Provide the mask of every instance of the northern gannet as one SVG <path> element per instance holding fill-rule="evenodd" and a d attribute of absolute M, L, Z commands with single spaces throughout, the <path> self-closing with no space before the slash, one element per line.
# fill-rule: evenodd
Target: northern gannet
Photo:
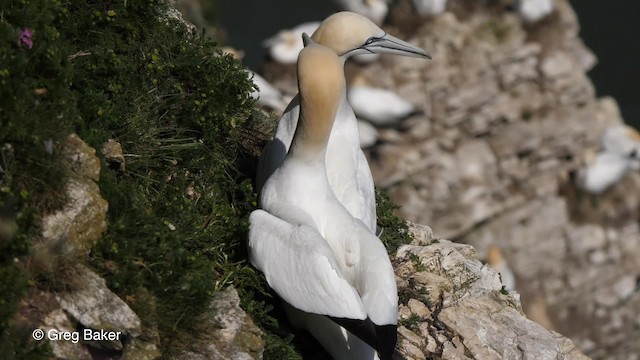
<path fill-rule="evenodd" d="M 286 303 L 293 323 L 309 330 L 335 359 L 376 359 L 376 349 L 381 359 L 391 359 L 396 340 L 398 298 L 394 272 L 383 244 L 361 221 L 353 217 L 334 195 L 328 181 L 325 164 L 325 154 L 345 85 L 342 62 L 333 50 L 314 43 L 307 37 L 309 44 L 300 54 L 297 66 L 300 107 L 299 121 L 290 150 L 282 164 L 267 181 L 262 192 L 261 208 L 251 213 L 248 247 L 250 262 L 265 274 L 268 283 Z M 354 334 L 363 340 L 355 339 Z"/>
<path fill-rule="evenodd" d="M 334 2 L 344 10 L 360 14 L 368 18 L 378 25 L 381 25 L 386 17 L 388 12 L 388 3 L 384 0 L 334 0 Z"/>
<path fill-rule="evenodd" d="M 326 157 L 326 165 L 330 186 L 337 197 L 353 216 L 363 221 L 373 233 L 376 229 L 376 217 L 374 183 L 368 163 L 360 145 L 356 118 L 343 90 L 341 95 L 335 122 L 329 140 Z M 339 12 L 325 19 L 311 37 L 315 42 L 328 47 L 338 54 L 343 64 L 350 56 L 368 53 L 387 53 L 422 58 L 429 58 L 428 54 L 421 49 L 385 33 L 385 32 L 364 16 L 350 12 Z M 256 179 L 258 194 L 266 181 L 282 163 L 289 149 L 298 122 L 299 110 L 299 100 L 296 95 L 280 119 L 275 137 L 265 147 L 259 161 Z"/>
<path fill-rule="evenodd" d="M 532 23 L 538 21 L 542 19 L 554 11 L 554 0 L 518 0 L 516 6 L 517 11 L 524 20 L 526 22 Z"/>
<path fill-rule="evenodd" d="M 317 29 L 320 24 L 319 22 L 308 22 L 296 26 L 290 29 L 281 30 L 275 35 L 263 41 L 263 46 L 269 48 L 269 54 L 274 61 L 283 64 L 295 64 L 298 58 L 298 54 L 303 47 L 303 43 L 301 37 L 303 33 L 312 34 Z"/>
<path fill-rule="evenodd" d="M 579 187 L 585 191 L 594 194 L 600 194 L 616 183 L 630 170 L 636 170 L 640 169 L 640 134 L 634 129 L 627 126 L 615 126 L 606 129 L 600 139 L 602 150 L 597 154 L 587 160 L 587 166 L 579 171 L 576 180 Z"/>
<path fill-rule="evenodd" d="M 503 255 L 501 249 L 493 245 L 489 247 L 487 254 L 487 261 L 488 265 L 499 273 L 501 278 L 502 283 L 505 289 L 510 291 L 512 290 L 516 290 L 516 284 L 515 275 L 509 267 Z"/>
<path fill-rule="evenodd" d="M 358 118 L 366 120 L 378 127 L 388 127 L 397 125 L 402 120 L 418 112 L 416 107 L 411 103 L 390 90 L 383 89 L 370 86 L 363 77 L 359 76 L 354 79 L 348 91 L 348 100 L 355 114 Z"/>

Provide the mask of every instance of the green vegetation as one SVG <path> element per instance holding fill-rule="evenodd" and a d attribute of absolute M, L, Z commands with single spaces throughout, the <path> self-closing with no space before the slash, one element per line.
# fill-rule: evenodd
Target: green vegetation
<path fill-rule="evenodd" d="M 383 228 L 383 232 L 380 238 L 390 254 L 395 254 L 399 247 L 404 244 L 409 244 L 412 240 L 406 221 L 400 218 L 394 214 L 394 211 L 400 207 L 396 206 L 383 191 L 376 190 L 377 216 L 378 225 Z"/>
<path fill-rule="evenodd" d="M 166 4 L 152 0 L 98 1 L 19 0 L 0 5 L 0 292 L 0 352 L 4 358 L 48 358 L 48 348 L 29 341 L 31 330 L 12 322 L 21 299 L 32 289 L 49 289 L 64 281 L 35 270 L 28 265 L 38 252 L 32 246 L 40 236 L 39 219 L 65 204 L 64 183 L 66 169 L 60 151 L 68 134 L 75 132 L 99 152 L 106 139 L 115 138 L 123 147 L 126 158 L 126 170 L 111 168 L 103 158 L 99 184 L 103 197 L 109 202 L 108 230 L 85 261 L 107 280 L 107 285 L 139 314 L 145 326 L 158 327 L 163 351 L 167 355 L 183 346 L 174 340 L 190 332 L 213 293 L 233 283 L 240 295 L 241 305 L 265 332 L 265 359 L 300 359 L 291 332 L 281 327 L 272 308 L 278 305 L 262 276 L 247 264 L 245 245 L 248 215 L 256 203 L 248 170 L 246 148 L 247 121 L 261 121 L 249 96 L 253 86 L 246 72 L 230 56 L 222 56 L 212 40 L 199 36 L 166 15 Z M 404 222 L 393 215 L 394 205 L 382 195 L 378 217 L 385 230 L 383 239 L 390 252 L 409 240 Z"/>

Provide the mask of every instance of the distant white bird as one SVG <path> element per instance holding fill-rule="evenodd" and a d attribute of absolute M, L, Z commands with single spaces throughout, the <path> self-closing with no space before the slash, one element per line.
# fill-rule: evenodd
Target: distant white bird
<path fill-rule="evenodd" d="M 298 54 L 303 47 L 303 43 L 301 37 L 303 33 L 312 34 L 317 29 L 321 22 L 308 22 L 296 26 L 290 29 L 281 30 L 277 34 L 263 42 L 264 46 L 269 48 L 269 53 L 272 59 L 281 64 L 295 64 L 298 58 Z"/>
<path fill-rule="evenodd" d="M 250 214 L 249 257 L 253 265 L 264 273 L 268 283 L 285 302 L 292 306 L 288 310 L 294 324 L 305 327 L 337 359 L 377 359 L 374 348 L 383 360 L 390 359 L 395 349 L 398 299 L 394 272 L 385 249 L 379 239 L 359 220 L 353 217 L 334 195 L 328 181 L 325 164 L 325 155 L 332 128 L 345 86 L 342 62 L 333 50 L 314 43 L 308 38 L 309 45 L 300 53 L 297 66 L 300 107 L 299 119 L 291 147 L 283 163 L 267 181 L 261 195 L 262 210 L 256 210 Z M 352 333 L 343 332 L 344 327 Z"/>
<path fill-rule="evenodd" d="M 524 20 L 531 23 L 536 22 L 542 19 L 547 16 L 554 11 L 554 0 L 518 0 L 516 6 L 517 11 Z"/>
<path fill-rule="evenodd" d="M 397 125 L 400 121 L 417 112 L 415 106 L 392 91 L 384 89 L 371 87 L 360 75 L 352 83 L 348 91 L 348 99 L 354 112 L 358 118 L 364 119 L 379 127 L 388 127 Z"/>
<path fill-rule="evenodd" d="M 368 148 L 374 145 L 377 141 L 379 137 L 379 132 L 374 126 L 367 122 L 362 120 L 358 119 L 357 124 L 358 122 L 359 141 L 360 139 L 360 148 L 364 149 Z"/>
<path fill-rule="evenodd" d="M 251 98 L 257 99 L 258 104 L 268 108 L 279 114 L 285 110 L 289 101 L 291 101 L 291 98 L 286 96 L 279 90 L 269 83 L 266 79 L 254 72 L 247 70 L 251 73 L 253 82 L 257 85 L 258 89 L 253 91 L 251 94 Z"/>
<path fill-rule="evenodd" d="M 332 190 L 340 201 L 354 217 L 363 221 L 372 232 L 376 233 L 376 213 L 374 183 L 367 160 L 360 147 L 356 117 L 348 101 L 345 91 L 341 96 L 335 123 L 332 130 L 327 150 L 326 161 L 327 172 Z M 423 50 L 386 33 L 367 18 L 351 12 L 340 12 L 325 19 L 312 37 L 314 41 L 330 48 L 338 54 L 343 62 L 352 55 L 368 53 L 386 53 L 423 58 L 430 58 Z M 259 161 L 256 180 L 258 193 L 267 180 L 282 163 L 290 147 L 297 125 L 300 108 L 299 98 L 295 97 L 281 118 L 274 139 L 267 144 Z"/>
<path fill-rule="evenodd" d="M 502 283 L 505 289 L 510 291 L 512 290 L 516 290 L 516 283 L 515 276 L 513 272 L 509 267 L 503 255 L 501 249 L 493 245 L 489 247 L 487 255 L 487 261 L 488 265 L 499 273 L 501 278 Z"/>
<path fill-rule="evenodd" d="M 412 0 L 414 8 L 419 15 L 424 16 L 433 16 L 441 14 L 445 11 L 446 7 L 447 0 Z"/>
<path fill-rule="evenodd" d="M 640 170 L 640 134 L 634 129 L 627 126 L 615 126 L 606 129 L 601 138 L 602 151 L 593 157 L 587 159 L 587 166 L 579 171 L 576 181 L 578 186 L 587 192 L 595 194 L 600 194 L 619 181 L 630 170 Z"/>
<path fill-rule="evenodd" d="M 368 18 L 378 25 L 382 24 L 388 12 L 388 6 L 387 1 L 383 0 L 333 0 L 342 10 L 344 10 L 360 14 Z"/>

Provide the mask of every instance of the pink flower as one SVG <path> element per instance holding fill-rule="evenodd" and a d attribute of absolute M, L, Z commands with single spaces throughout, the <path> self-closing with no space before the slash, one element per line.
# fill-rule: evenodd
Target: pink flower
<path fill-rule="evenodd" d="M 18 39 L 19 44 L 28 48 L 31 49 L 33 45 L 33 30 L 29 28 L 25 28 L 21 30 L 19 34 Z"/>

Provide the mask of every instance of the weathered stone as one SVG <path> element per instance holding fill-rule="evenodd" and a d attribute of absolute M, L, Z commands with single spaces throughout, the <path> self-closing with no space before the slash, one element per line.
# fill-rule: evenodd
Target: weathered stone
<path fill-rule="evenodd" d="M 78 255 L 85 255 L 100 238 L 106 229 L 106 215 L 109 204 L 101 197 L 99 188 L 95 181 L 99 180 L 100 168 L 100 161 L 95 155 L 95 151 L 74 134 L 68 136 L 65 148 L 65 154 L 71 166 L 72 171 L 69 175 L 65 190 L 68 202 L 62 209 L 46 216 L 42 220 L 42 235 L 48 241 L 56 241 L 64 239 L 72 252 Z"/>
<path fill-rule="evenodd" d="M 86 347 L 84 347 L 79 334 L 77 339 L 65 340 L 55 340 L 49 341 L 53 354 L 56 359 L 66 359 L 89 360 L 93 359 Z M 65 332 L 70 334 L 77 331 L 76 328 L 65 312 L 61 309 L 57 309 L 46 316 L 43 320 L 43 325 L 41 329 L 44 331 L 46 340 L 51 336 L 56 336 L 61 333 Z"/>
<path fill-rule="evenodd" d="M 587 359 L 568 339 L 526 318 L 521 310 L 519 298 L 515 292 L 505 294 L 500 291 L 502 287 L 498 274 L 492 269 L 473 259 L 474 249 L 467 245 L 451 243 L 444 239 L 426 246 L 406 245 L 400 248 L 393 262 L 399 280 L 398 285 L 400 293 L 407 292 L 414 294 L 407 302 L 406 307 L 413 315 L 420 318 L 420 325 L 431 324 L 426 327 L 418 325 L 414 331 L 399 326 L 400 352 L 408 359 L 421 359 L 432 356 L 448 359 L 511 359 L 515 358 L 534 359 Z M 420 228 L 413 226 L 412 232 L 419 236 Z M 430 237 L 430 231 L 425 229 L 423 237 Z M 434 299 L 433 293 L 438 294 Z"/>
<path fill-rule="evenodd" d="M 264 346 L 260 331 L 249 317 L 239 306 L 240 299 L 236 290 L 232 286 L 227 289 L 217 292 L 210 304 L 207 313 L 198 326 L 198 332 L 191 337 L 187 345 L 187 349 L 177 356 L 176 359 L 223 359 L 238 360 L 261 359 Z"/>
<path fill-rule="evenodd" d="M 141 333 L 141 323 L 138 317 L 123 300 L 109 290 L 105 284 L 105 280 L 83 265 L 76 265 L 75 270 L 75 279 L 80 288 L 56 293 L 56 297 L 62 308 L 76 321 L 84 326 L 95 330 L 118 331 L 126 335 L 137 336 Z"/>
<path fill-rule="evenodd" d="M 125 171 L 125 160 L 122 148 L 120 143 L 113 139 L 109 139 L 103 146 L 102 151 L 103 156 L 107 162 L 113 164 L 121 171 Z"/>

